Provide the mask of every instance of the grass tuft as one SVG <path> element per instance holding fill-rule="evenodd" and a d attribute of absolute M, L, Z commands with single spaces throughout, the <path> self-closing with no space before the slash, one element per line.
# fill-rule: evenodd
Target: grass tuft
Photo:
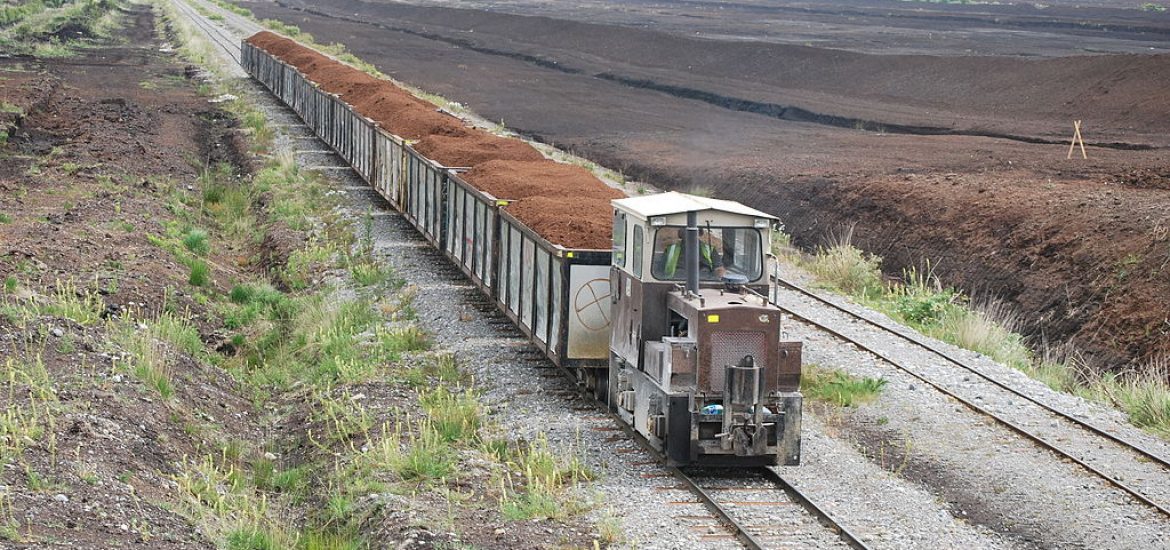
<path fill-rule="evenodd" d="M 189 262 L 190 272 L 188 282 L 193 286 L 200 287 L 204 287 L 209 285 L 211 281 L 211 275 L 210 268 L 206 261 L 198 259 Z"/>
<path fill-rule="evenodd" d="M 801 391 L 808 398 L 827 402 L 844 407 L 851 407 L 870 402 L 877 398 L 887 382 L 884 378 L 871 378 L 857 377 L 839 370 L 828 370 L 820 368 L 814 364 L 804 365 L 801 382 Z"/>
<path fill-rule="evenodd" d="M 210 251 L 210 247 L 209 238 L 207 232 L 201 229 L 192 228 L 183 236 L 182 241 L 187 250 L 199 256 L 206 256 Z"/>
<path fill-rule="evenodd" d="M 90 290 L 79 290 L 74 282 L 70 280 L 63 283 L 59 282 L 55 293 L 44 302 L 41 308 L 41 313 L 70 319 L 82 325 L 93 325 L 100 321 L 105 309 L 105 305 L 98 293 Z"/>
<path fill-rule="evenodd" d="M 474 394 L 469 390 L 453 392 L 442 385 L 420 395 L 420 403 L 430 421 L 429 428 L 433 430 L 446 442 L 475 442 L 482 423 L 482 409 Z"/>
<path fill-rule="evenodd" d="M 868 296 L 883 289 L 880 266 L 881 258 L 867 254 L 851 244 L 854 229 L 850 228 L 835 238 L 828 247 L 819 249 L 816 255 L 807 266 L 822 282 L 854 296 Z"/>

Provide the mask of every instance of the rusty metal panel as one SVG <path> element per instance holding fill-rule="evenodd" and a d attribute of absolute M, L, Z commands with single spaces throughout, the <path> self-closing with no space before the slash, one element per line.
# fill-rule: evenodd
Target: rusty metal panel
<path fill-rule="evenodd" d="M 768 356 L 768 336 L 767 332 L 726 330 L 718 330 L 711 333 L 709 338 L 710 346 L 708 353 L 710 371 L 706 388 L 718 392 L 723 390 L 725 381 L 726 367 L 737 363 L 746 355 L 752 355 L 757 362 L 766 361 Z"/>
<path fill-rule="evenodd" d="M 767 391 L 782 391 L 791 392 L 799 390 L 802 365 L 802 342 L 779 342 L 779 361 L 775 370 L 775 374 L 770 381 Z"/>

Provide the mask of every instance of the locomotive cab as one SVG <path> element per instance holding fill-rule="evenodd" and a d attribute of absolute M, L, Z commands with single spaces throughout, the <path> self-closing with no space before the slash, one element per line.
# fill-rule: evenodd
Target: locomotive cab
<path fill-rule="evenodd" d="M 781 342 L 781 311 L 766 300 L 768 286 L 765 251 L 769 250 L 774 217 L 734 202 L 673 193 L 613 201 L 614 211 L 610 361 L 607 384 L 609 405 L 629 424 L 664 454 L 671 465 L 737 466 L 800 463 L 800 342 Z"/>

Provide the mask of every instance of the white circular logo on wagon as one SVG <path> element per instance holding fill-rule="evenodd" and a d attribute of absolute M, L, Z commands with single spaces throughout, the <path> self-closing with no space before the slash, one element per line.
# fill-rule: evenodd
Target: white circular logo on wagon
<path fill-rule="evenodd" d="M 580 287 L 574 298 L 574 312 L 581 325 L 590 330 L 596 331 L 604 329 L 610 325 L 609 314 L 610 282 L 608 278 L 597 278 L 589 281 Z"/>

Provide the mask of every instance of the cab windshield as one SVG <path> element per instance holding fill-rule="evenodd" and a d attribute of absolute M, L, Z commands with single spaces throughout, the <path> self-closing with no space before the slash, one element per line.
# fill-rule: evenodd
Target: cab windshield
<path fill-rule="evenodd" d="M 749 281 L 755 281 L 761 276 L 763 267 L 762 237 L 758 229 L 744 227 L 700 227 L 699 239 L 700 265 L 700 281 L 718 281 L 727 273 L 743 275 Z M 685 280 L 686 253 L 684 249 L 685 226 L 663 226 L 656 229 L 651 273 L 657 280 L 680 281 Z"/>

